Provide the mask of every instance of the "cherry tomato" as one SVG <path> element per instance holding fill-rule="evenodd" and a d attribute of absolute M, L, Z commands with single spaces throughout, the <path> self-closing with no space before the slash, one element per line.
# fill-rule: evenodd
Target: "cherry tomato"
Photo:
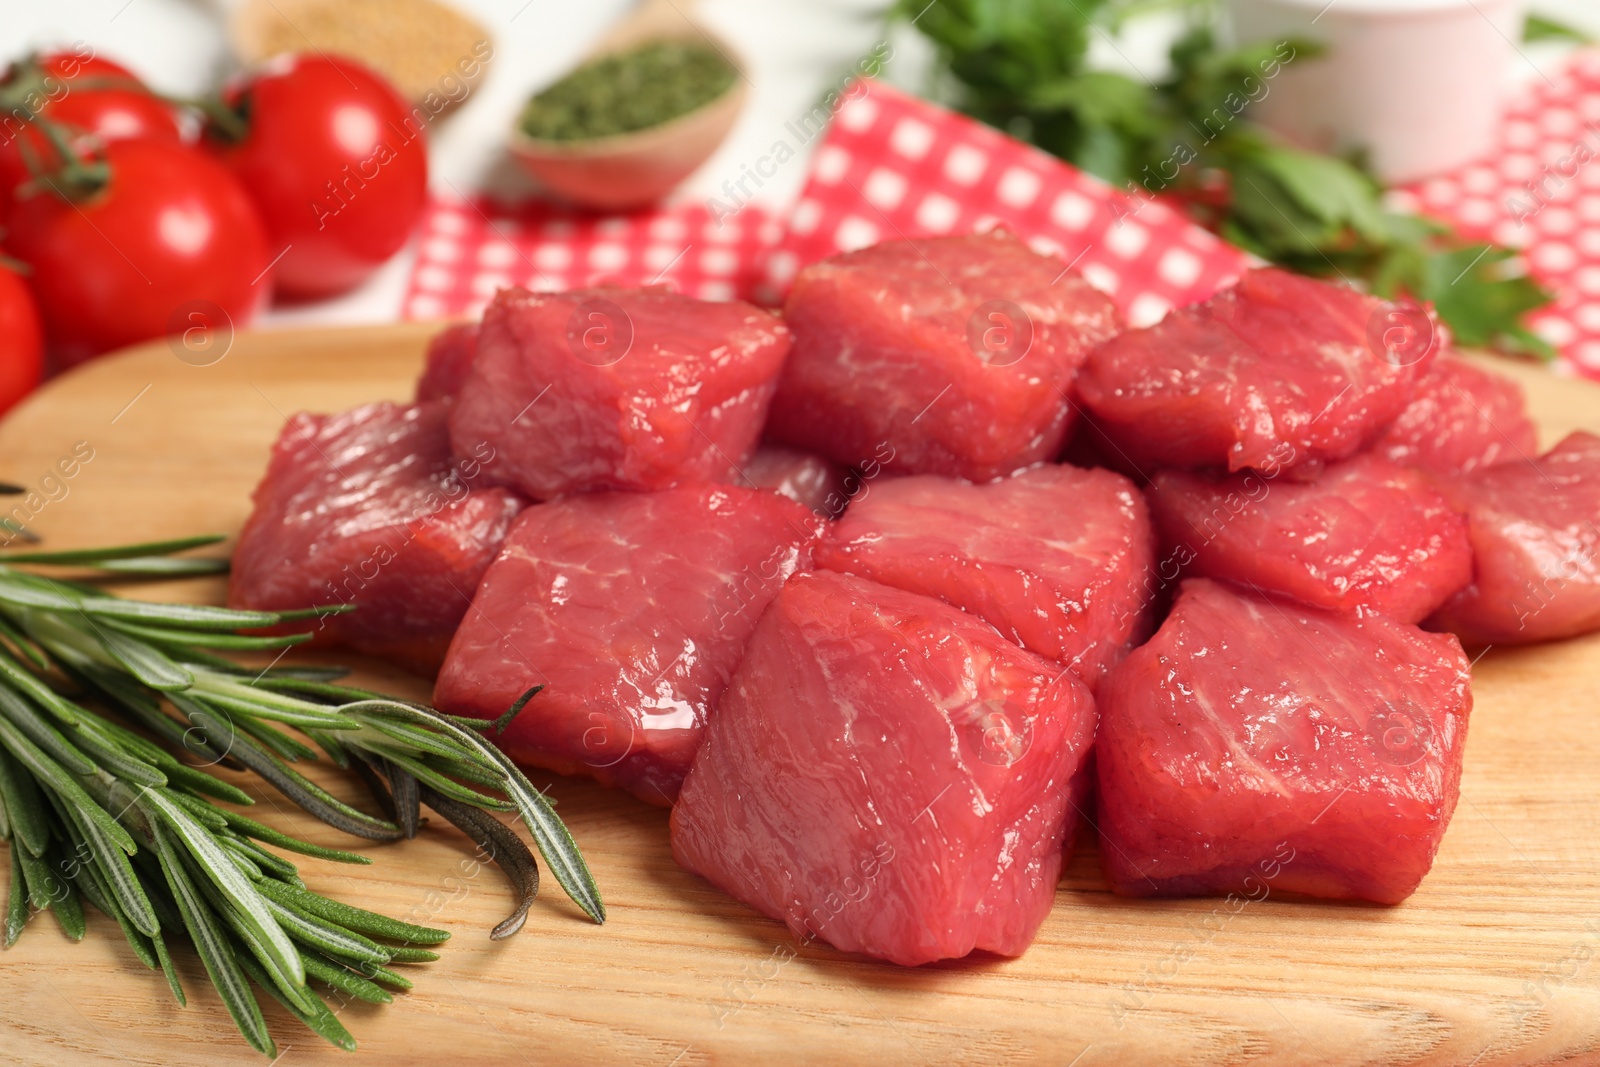
<path fill-rule="evenodd" d="M 270 255 L 262 224 L 247 194 L 229 172 L 199 149 L 147 141 L 122 141 L 105 147 L 110 177 L 104 187 L 73 204 L 46 192 L 16 201 L 7 247 L 33 269 L 32 279 L 52 353 L 69 365 L 110 350 L 186 328 L 197 313 L 242 327 L 252 319 L 270 292 Z"/>
<path fill-rule="evenodd" d="M 14 65 L 5 76 L 8 84 L 33 74 L 41 79 L 36 94 L 29 97 L 25 105 L 30 111 L 71 128 L 75 145 L 87 149 L 83 135 L 94 136 L 101 144 L 118 140 L 147 139 L 176 144 L 182 141 L 182 131 L 176 111 L 145 88 L 131 72 L 108 59 L 69 52 L 55 52 L 38 57 L 32 69 L 23 64 Z M 48 165 L 59 161 L 51 144 L 36 127 L 15 120 L 0 126 L 0 220 L 7 216 L 16 186 L 32 177 L 22 146 L 25 141 L 34 158 Z"/>
<path fill-rule="evenodd" d="M 242 140 L 218 149 L 261 209 L 274 254 L 284 252 L 275 269 L 278 292 L 297 297 L 326 296 L 353 288 L 403 246 L 421 212 L 426 195 L 427 163 L 424 133 L 405 101 L 385 80 L 353 60 L 308 54 L 282 55 L 224 89 L 223 102 L 244 117 L 249 127 Z"/>
<path fill-rule="evenodd" d="M 22 276 L 0 264 L 0 411 L 6 411 L 37 385 L 42 374 L 43 350 L 41 323 L 33 296 Z"/>

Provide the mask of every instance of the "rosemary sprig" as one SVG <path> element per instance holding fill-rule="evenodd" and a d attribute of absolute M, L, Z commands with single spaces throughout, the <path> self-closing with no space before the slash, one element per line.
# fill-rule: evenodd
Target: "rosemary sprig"
<path fill-rule="evenodd" d="M 604 905 L 584 860 L 551 804 L 481 733 L 502 728 L 538 690 L 532 690 L 497 723 L 456 720 L 422 705 L 335 683 L 339 670 L 243 667 L 217 651 L 290 649 L 309 635 L 265 633 L 316 613 L 258 612 L 122 599 L 88 582 L 18 570 L 16 564 L 86 568 L 107 576 L 208 573 L 216 563 L 171 557 L 217 538 L 191 538 L 92 550 L 14 553 L 0 558 L 0 839 L 10 841 L 10 891 L 5 910 L 4 944 L 14 943 L 32 913 L 48 909 L 70 938 L 84 936 L 83 899 L 115 921 L 141 961 L 161 970 L 180 1004 L 184 999 L 165 939 L 181 933 L 194 945 L 237 1028 L 254 1049 L 275 1054 L 253 986 L 284 1004 L 302 1023 L 336 1045 L 352 1049 L 354 1041 L 318 994 L 384 1003 L 411 984 L 387 965 L 426 962 L 447 935 L 339 903 L 307 890 L 293 863 L 264 846 L 346 863 L 370 863 L 366 857 L 297 840 L 216 803 L 250 804 L 250 796 L 179 755 L 251 770 L 308 813 L 354 836 L 379 841 L 415 836 L 423 802 L 465 831 L 505 870 L 517 893 L 516 911 L 490 934 L 506 938 L 521 927 L 539 883 L 536 858 L 494 812 L 517 812 L 563 890 L 596 922 L 604 922 Z M 361 771 L 385 810 L 380 818 L 344 802 L 293 768 L 319 751 L 337 765 Z M 106 717 L 96 707 L 113 709 L 128 725 Z"/>

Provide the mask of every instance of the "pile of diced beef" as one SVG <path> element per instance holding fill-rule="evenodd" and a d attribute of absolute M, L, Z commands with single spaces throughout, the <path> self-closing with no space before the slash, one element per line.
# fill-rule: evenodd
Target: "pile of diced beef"
<path fill-rule="evenodd" d="M 1575 433 L 1541 456 L 1518 388 L 1433 345 L 1384 348 L 1379 300 L 1269 268 L 1147 330 L 1124 330 L 1110 301 L 1057 260 L 997 233 L 877 245 L 802 270 L 780 316 L 740 302 L 706 303 L 658 289 L 498 294 L 478 326 L 451 326 L 433 343 L 416 402 L 292 419 L 280 438 L 236 552 L 232 604 L 267 609 L 356 604 L 319 621 L 319 638 L 437 674 L 435 704 L 446 712 L 494 719 L 534 685 L 544 687 L 497 740 L 519 762 L 592 778 L 668 806 L 677 861 L 805 936 L 903 964 L 1024 949 L 1049 910 L 1073 831 L 1095 811 L 1103 866 L 1115 891 L 1135 895 L 1285 892 L 1396 903 L 1411 894 L 1429 869 L 1456 802 L 1471 695 L 1468 647 L 1559 638 L 1600 627 L 1600 438 Z"/>

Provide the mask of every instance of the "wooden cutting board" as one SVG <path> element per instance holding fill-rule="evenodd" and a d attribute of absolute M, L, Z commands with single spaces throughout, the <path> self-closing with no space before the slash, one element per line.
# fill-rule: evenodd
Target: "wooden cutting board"
<path fill-rule="evenodd" d="M 1264 900 L 1235 913 L 1215 900 L 1124 901 L 1105 891 L 1093 847 L 1079 849 L 1035 944 L 1021 960 L 971 959 L 907 970 L 807 945 L 672 864 L 664 812 L 580 781 L 556 780 L 552 794 L 593 867 L 610 909 L 610 923 L 593 927 L 548 883 L 520 937 L 492 945 L 485 934 L 508 908 L 510 895 L 494 869 L 474 870 L 470 845 L 452 830 L 430 829 L 411 844 L 370 847 L 371 868 L 305 861 L 301 871 L 314 888 L 368 907 L 453 931 L 440 962 L 411 970 L 417 989 L 388 1007 L 352 1006 L 342 1014 L 367 1063 L 614 1063 L 686 1067 L 707 1062 L 1111 1065 L 1600 1063 L 1600 637 L 1491 653 L 1478 664 L 1461 802 L 1432 873 L 1411 900 L 1396 908 Z M 58 378 L 0 424 L 0 478 L 31 487 L 80 441 L 94 456 L 30 521 L 53 547 L 238 530 L 273 437 L 289 413 L 409 396 L 428 326 L 371 329 L 241 335 L 219 363 L 192 367 L 161 342 Z M 47 916 L 36 917 L 17 946 L 0 957 L 0 1062 L 28 1064 L 260 1064 L 237 1038 L 192 954 L 180 958 L 191 1006 L 177 1008 L 158 974 L 146 971 L 97 912 L 84 942 L 69 944 Z M 1600 388 L 1501 363 L 1525 382 L 1548 441 L 1578 426 L 1600 429 Z M 351 1063 L 268 1001 L 266 1011 L 285 1064 Z M 258 789 L 260 819 L 328 845 L 352 844 Z M 157 596 L 218 599 L 220 582 L 162 585 Z M 365 680 L 422 696 L 426 683 L 377 668 Z"/>

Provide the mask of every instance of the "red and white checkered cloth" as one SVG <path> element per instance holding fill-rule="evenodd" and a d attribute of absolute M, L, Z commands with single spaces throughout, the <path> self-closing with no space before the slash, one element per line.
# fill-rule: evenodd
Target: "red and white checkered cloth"
<path fill-rule="evenodd" d="M 699 204 L 682 204 L 630 215 L 591 216 L 533 201 L 510 209 L 482 199 L 430 203 L 403 309 L 409 319 L 475 315 L 498 288 L 514 284 L 536 289 L 560 289 L 604 282 L 626 285 L 665 284 L 690 295 L 714 299 L 735 297 L 777 304 L 799 267 L 834 253 L 897 237 L 969 232 L 1004 224 L 1041 250 L 1058 255 L 1113 298 L 1130 321 L 1142 325 L 1158 320 L 1170 307 L 1202 299 L 1235 278 L 1245 266 L 1245 256 L 1161 203 L 1134 199 L 1062 162 L 968 118 L 875 82 L 861 82 L 842 106 L 813 157 L 808 182 L 785 225 L 753 205 L 731 214 Z"/>
<path fill-rule="evenodd" d="M 536 290 L 561 290 L 605 283 L 625 286 L 668 285 L 680 292 L 706 299 L 753 298 L 760 285 L 766 253 L 782 235 L 780 223 L 754 208 L 716 224 L 705 207 L 690 205 L 632 215 L 598 216 L 533 201 L 511 208 L 477 197 L 471 200 L 433 199 L 424 214 L 417 256 L 403 302 L 403 315 L 410 320 L 476 316 L 499 288 L 516 285 Z"/>
<path fill-rule="evenodd" d="M 1206 298 L 1244 270 L 1247 257 L 1163 203 L 1135 198 L 990 127 L 869 80 L 843 104 L 813 156 L 805 189 L 785 220 L 749 205 L 728 217 L 701 204 L 681 203 L 632 215 L 596 217 L 534 201 L 508 209 L 482 199 L 431 203 L 403 309 L 408 319 L 475 315 L 501 285 L 556 289 L 606 282 L 627 285 L 666 284 L 690 295 L 777 304 L 800 267 L 834 253 L 897 237 L 969 232 L 1003 223 L 1042 251 L 1058 254 L 1109 295 L 1136 326 L 1159 320 L 1168 308 Z M 1523 249 L 1533 275 L 1561 294 L 1556 305 L 1533 320 L 1540 332 L 1563 351 L 1562 368 L 1600 379 L 1600 52 L 1585 50 L 1548 82 L 1538 81 L 1508 109 L 1503 150 L 1487 160 L 1392 193 L 1401 206 L 1444 217 L 1468 236 Z"/>
<path fill-rule="evenodd" d="M 1454 224 L 1463 235 L 1520 249 L 1531 275 L 1559 294 L 1557 302 L 1531 320 L 1538 332 L 1563 352 L 1561 369 L 1600 379 L 1600 52 L 1585 49 L 1574 53 L 1563 70 L 1546 80 L 1534 79 L 1524 94 L 1509 105 L 1502 128 L 1501 149 L 1489 157 L 1447 175 L 1420 182 L 1391 194 L 1398 206 L 1439 217 Z"/>

